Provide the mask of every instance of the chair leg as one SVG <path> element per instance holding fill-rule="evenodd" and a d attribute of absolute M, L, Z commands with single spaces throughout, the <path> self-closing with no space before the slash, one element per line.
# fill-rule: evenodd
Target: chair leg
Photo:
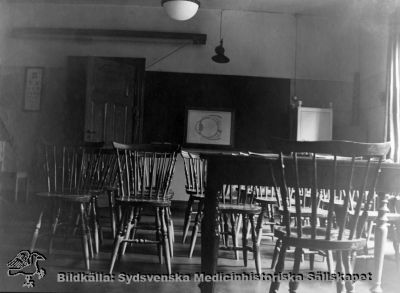
<path fill-rule="evenodd" d="M 48 252 L 49 256 L 52 252 L 52 249 L 53 243 L 57 228 L 59 220 L 59 219 L 61 212 L 61 208 L 62 207 L 58 206 L 53 222 L 51 226 L 50 237 L 48 249 Z"/>
<path fill-rule="evenodd" d="M 83 203 L 80 203 L 81 226 L 82 232 L 82 240 L 84 256 L 86 270 L 90 270 L 89 257 L 89 242 L 87 226 L 86 221 L 85 211 L 85 207 Z"/>
<path fill-rule="evenodd" d="M 91 210 L 92 222 L 94 238 L 94 250 L 95 254 L 98 254 L 100 245 L 100 235 L 98 219 L 97 212 L 97 197 L 95 196 L 93 196 L 91 200 L 90 206 Z"/>
<path fill-rule="evenodd" d="M 224 233 L 223 234 L 225 246 L 229 246 L 229 231 L 233 232 L 233 227 L 231 231 L 229 228 L 228 219 L 229 215 L 227 213 L 223 213 L 222 219 L 223 221 L 223 229 Z M 234 236 L 234 234 L 232 234 L 232 239 Z"/>
<path fill-rule="evenodd" d="M 286 254 L 287 247 L 285 243 L 283 243 L 281 248 L 280 250 L 279 259 L 277 264 L 275 268 L 275 274 L 277 274 L 281 273 L 284 269 L 285 254 Z M 280 285 L 280 280 L 278 279 L 274 279 L 271 283 L 269 293 L 278 293 Z"/>
<path fill-rule="evenodd" d="M 126 222 L 128 217 L 129 209 L 125 208 L 122 213 L 122 215 L 117 235 L 114 239 L 113 251 L 110 265 L 109 274 L 112 274 L 115 264 L 116 261 L 119 254 L 119 250 L 122 242 L 125 237 L 125 236 L 127 229 L 127 224 Z"/>
<path fill-rule="evenodd" d="M 161 226 L 162 240 L 164 252 L 164 256 L 166 264 L 168 274 L 171 274 L 171 262 L 169 248 L 169 243 L 167 231 L 167 227 L 165 219 L 165 209 L 163 208 L 160 209 L 161 213 L 160 217 L 161 221 Z"/>
<path fill-rule="evenodd" d="M 277 239 L 274 250 L 271 264 L 271 269 L 274 269 L 277 263 L 279 255 L 279 253 L 281 246 L 281 240 L 279 239 Z"/>
<path fill-rule="evenodd" d="M 257 233 L 255 221 L 253 215 L 250 216 L 251 232 L 253 247 L 253 256 L 255 260 L 255 262 L 256 270 L 257 274 L 261 274 L 261 258 L 260 253 L 259 244 L 257 241 Z M 260 233 L 259 231 L 258 234 Z"/>
<path fill-rule="evenodd" d="M 248 219 L 247 215 L 243 215 L 243 219 L 242 236 L 242 240 L 243 256 L 244 266 L 247 267 L 248 255 L 248 249 L 247 244 L 248 246 L 248 240 L 247 236 L 248 232 Z"/>
<path fill-rule="evenodd" d="M 352 259 L 353 253 L 350 251 L 343 251 L 342 256 L 342 260 L 344 265 L 345 273 L 347 274 L 351 274 L 353 273 L 352 266 Z M 354 293 L 355 291 L 355 289 L 353 281 L 349 280 L 346 280 L 345 282 L 346 292 L 349 293 Z"/>
<path fill-rule="evenodd" d="M 193 227 L 192 234 L 190 249 L 189 254 L 189 258 L 191 258 L 192 257 L 196 242 L 199 229 L 201 221 L 202 221 L 203 213 L 204 201 L 202 200 L 200 200 L 198 206 L 198 211 L 195 218 L 195 222 Z"/>
<path fill-rule="evenodd" d="M 292 274 L 296 275 L 299 273 L 301 258 L 303 251 L 302 253 L 302 248 L 298 247 L 296 247 L 295 252 L 295 256 L 293 270 Z M 297 279 L 296 278 L 289 280 L 289 292 L 292 293 L 296 293 L 297 289 L 298 289 L 299 283 Z"/>
<path fill-rule="evenodd" d="M 263 218 L 265 214 L 266 212 L 267 214 L 267 206 L 265 205 L 263 206 L 262 207 L 262 212 L 260 214 L 257 219 L 257 225 L 256 229 L 257 233 L 257 242 L 258 246 L 260 246 L 262 238 L 262 228 Z"/>
<path fill-rule="evenodd" d="M 368 254 L 368 242 L 369 242 L 371 237 L 374 224 L 374 222 L 375 221 L 372 220 L 368 221 L 367 226 L 367 227 L 366 244 L 364 248 L 364 253 L 367 254 Z"/>
<path fill-rule="evenodd" d="M 88 239 L 89 254 L 90 258 L 93 258 L 94 256 L 94 244 L 92 238 L 91 228 L 90 228 L 88 215 L 85 211 L 84 217 L 85 215 L 85 217 L 84 221 L 87 233 Z M 85 210 L 86 212 L 86 209 Z"/>
<path fill-rule="evenodd" d="M 109 203 L 109 210 L 111 222 L 111 226 L 112 234 L 113 239 L 115 239 L 117 231 L 116 232 L 117 228 L 116 229 L 117 223 L 116 208 L 114 202 L 114 191 L 110 190 L 107 191 L 107 192 Z"/>
<path fill-rule="evenodd" d="M 315 254 L 313 251 L 309 256 L 309 260 L 310 270 L 312 271 L 314 270 Z"/>
<path fill-rule="evenodd" d="M 172 243 L 176 242 L 175 241 L 174 224 L 172 217 L 172 213 L 170 207 L 168 207 L 167 210 L 168 217 L 169 221 L 168 222 L 168 226 L 170 230 L 170 234 Z"/>
<path fill-rule="evenodd" d="M 155 218 L 156 233 L 157 249 L 158 251 L 159 263 L 162 264 L 164 263 L 163 252 L 162 238 L 161 225 L 160 213 L 159 208 L 156 208 L 155 211 L 156 220 Z"/>
<path fill-rule="evenodd" d="M 342 251 L 337 251 L 336 254 L 336 273 L 343 273 L 343 264 L 342 255 Z M 344 281 L 339 278 L 337 279 L 336 285 L 337 293 L 342 293 L 344 286 Z"/>
<path fill-rule="evenodd" d="M 231 235 L 232 239 L 233 247 L 237 248 L 238 246 L 238 238 L 237 227 L 236 225 L 238 224 L 236 220 L 236 216 L 233 214 L 230 215 L 231 225 Z M 237 249 L 234 250 L 235 259 L 238 260 L 239 260 L 239 254 Z M 228 242 L 224 245 L 228 246 Z"/>
<path fill-rule="evenodd" d="M 238 237 L 240 230 L 241 225 L 242 227 L 242 222 L 243 218 L 242 214 L 238 214 L 236 217 L 235 222 L 236 223 L 235 234 L 237 235 L 236 237 L 238 240 Z"/>
<path fill-rule="evenodd" d="M 329 273 L 333 273 L 334 272 L 333 267 L 333 254 L 331 250 L 328 250 L 324 253 L 326 253 L 327 263 L 327 265 Z"/>
<path fill-rule="evenodd" d="M 229 245 L 225 242 L 225 238 L 223 224 L 223 220 L 222 213 L 219 213 L 218 217 L 217 218 L 218 223 L 217 226 L 218 224 L 218 229 L 220 236 L 220 241 L 221 241 L 223 246 L 226 246 Z"/>
<path fill-rule="evenodd" d="M 172 219 L 171 219 L 169 210 L 167 207 L 165 210 L 165 216 L 166 228 L 167 236 L 169 244 L 169 253 L 171 258 L 172 258 L 174 254 L 173 247 L 173 233 L 174 235 L 173 228 Z"/>
<path fill-rule="evenodd" d="M 36 246 L 37 241 L 39 234 L 40 229 L 42 224 L 42 221 L 44 213 L 44 208 L 42 208 L 41 212 L 40 212 L 38 220 L 36 224 L 32 239 L 30 249 L 30 251 L 33 251 Z"/>
<path fill-rule="evenodd" d="M 129 215 L 129 216 L 126 223 L 127 227 L 127 230 L 124 239 L 124 243 L 122 244 L 122 248 L 120 254 L 123 255 L 125 254 L 128 242 L 127 241 L 132 237 L 130 237 L 132 232 L 133 232 L 134 227 L 136 227 L 137 223 L 137 219 L 135 211 L 135 208 L 132 207 L 128 209 L 130 210 Z"/>
<path fill-rule="evenodd" d="M 400 224 L 397 223 L 392 225 L 393 229 L 393 249 L 394 247 L 396 266 L 397 270 L 399 270 L 400 268 L 400 254 L 399 250 L 400 242 Z"/>
<path fill-rule="evenodd" d="M 186 243 L 185 242 L 188 232 L 191 220 L 192 211 L 192 207 L 194 200 L 193 196 L 191 195 L 190 195 L 187 206 L 185 212 L 184 220 L 183 233 L 182 243 Z"/>

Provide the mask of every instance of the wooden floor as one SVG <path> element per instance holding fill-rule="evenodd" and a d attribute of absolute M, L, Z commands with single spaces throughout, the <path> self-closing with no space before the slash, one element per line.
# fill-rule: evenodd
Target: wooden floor
<path fill-rule="evenodd" d="M 127 291 L 144 293 L 155 292 L 165 293 L 174 292 L 200 292 L 197 282 L 157 282 L 153 281 L 126 283 L 118 281 L 118 275 L 124 272 L 133 276 L 138 273 L 163 274 L 167 273 L 164 266 L 159 264 L 155 246 L 136 245 L 128 248 L 126 255 L 118 263 L 115 270 L 116 279 L 113 283 L 96 282 L 92 283 L 72 282 L 67 283 L 57 282 L 57 272 L 85 272 L 81 254 L 81 243 L 78 238 L 60 239 L 55 242 L 52 255 L 47 255 L 47 242 L 45 238 L 38 243 L 38 251 L 44 254 L 48 259 L 39 263 L 47 272 L 43 279 L 35 281 L 35 287 L 30 289 L 22 287 L 24 279 L 23 275 L 13 276 L 7 276 L 7 262 L 14 258 L 20 250 L 29 249 L 30 242 L 38 212 L 37 205 L 22 203 L 16 204 L 0 198 L 0 292 L 8 291 L 37 292 L 117 292 Z M 183 274 L 193 274 L 200 271 L 200 248 L 197 244 L 193 258 L 187 258 L 189 243 L 181 244 L 182 229 L 183 221 L 182 213 L 174 211 L 174 217 L 176 239 L 172 264 L 172 272 Z M 400 284 L 400 271 L 396 269 L 392 245 L 388 242 L 384 269 L 383 284 L 384 292 L 389 293 L 399 292 Z M 268 292 L 270 281 L 252 281 L 221 281 L 216 284 L 216 292 Z M 254 262 L 250 253 L 249 266 L 245 268 L 242 260 L 237 261 L 233 259 L 232 252 L 220 252 L 218 271 L 225 274 L 255 273 Z M 109 228 L 105 225 L 104 230 L 105 237 L 100 253 L 91 260 L 91 272 L 107 273 L 110 260 L 112 245 Z M 335 283 L 324 281 L 305 281 L 300 284 L 299 292 L 336 292 Z M 272 240 L 265 240 L 262 245 L 262 267 L 264 273 L 271 273 L 270 266 L 273 248 Z M 356 271 L 373 272 L 373 260 L 363 261 L 357 263 Z M 365 281 L 356 283 L 356 292 L 368 292 L 372 282 Z M 327 271 L 326 264 L 318 257 L 314 270 Z M 282 283 L 280 292 L 288 292 L 288 281 Z M 308 260 L 301 264 L 302 271 L 308 271 Z M 289 271 L 293 263 L 289 255 L 286 267 Z M 107 224 L 106 218 L 103 225 Z"/>

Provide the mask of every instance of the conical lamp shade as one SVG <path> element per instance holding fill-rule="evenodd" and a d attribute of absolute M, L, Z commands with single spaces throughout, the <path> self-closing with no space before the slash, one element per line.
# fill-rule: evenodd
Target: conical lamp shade
<path fill-rule="evenodd" d="M 225 50 L 223 47 L 223 41 L 221 38 L 220 42 L 220 46 L 219 44 L 215 49 L 215 51 L 216 55 L 212 57 L 212 60 L 217 63 L 227 63 L 231 60 L 226 56 L 225 55 Z"/>
<path fill-rule="evenodd" d="M 189 19 L 193 17 L 197 12 L 200 5 L 200 2 L 197 0 L 162 0 L 161 3 L 164 8 L 166 12 L 172 19 L 180 21 L 184 21 Z"/>

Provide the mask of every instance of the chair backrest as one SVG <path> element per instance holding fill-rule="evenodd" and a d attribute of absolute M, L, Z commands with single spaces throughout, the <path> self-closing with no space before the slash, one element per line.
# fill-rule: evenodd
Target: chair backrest
<path fill-rule="evenodd" d="M 118 172 L 120 196 L 124 198 L 159 199 L 167 199 L 169 188 L 171 182 L 175 166 L 177 153 L 179 152 L 179 146 L 170 144 L 140 144 L 132 145 L 122 144 L 114 142 L 113 145 L 116 151 L 118 167 Z"/>
<path fill-rule="evenodd" d="M 185 188 L 187 193 L 190 194 L 204 195 L 205 191 L 205 184 L 207 168 L 206 160 L 202 158 L 197 154 L 187 152 L 182 150 L 181 153 L 184 163 L 184 169 L 186 181 L 186 185 Z"/>
<path fill-rule="evenodd" d="M 47 181 L 47 188 L 49 193 L 82 193 L 85 189 L 86 184 L 85 180 L 85 176 L 81 176 L 84 172 L 85 167 L 84 162 L 83 148 L 76 146 L 67 146 L 51 144 L 43 144 L 44 156 L 44 169 Z"/>
<path fill-rule="evenodd" d="M 112 148 L 105 148 L 102 143 L 88 143 L 83 146 L 83 172 L 80 176 L 84 176 L 84 181 L 86 186 L 93 190 L 102 190 L 106 187 L 111 187 L 115 186 L 117 175 L 118 168 L 117 167 L 117 158 L 115 152 Z"/>
<path fill-rule="evenodd" d="M 351 240 L 360 237 L 367 217 L 367 212 L 371 207 L 375 193 L 375 187 L 382 162 L 390 147 L 390 143 L 359 143 L 347 141 L 325 141 L 307 142 L 291 141 L 279 139 L 272 139 L 273 150 L 279 153 L 279 183 L 283 208 L 283 223 L 289 236 L 291 232 L 290 225 L 289 200 L 291 196 L 289 190 L 294 193 L 297 222 L 301 224 L 301 210 L 303 206 L 301 200 L 301 190 L 306 187 L 310 193 L 311 206 L 310 233 L 306 233 L 314 240 L 317 235 L 317 211 L 322 191 L 324 197 L 328 198 L 327 203 L 328 214 L 324 231 L 325 240 L 330 240 L 334 223 L 334 219 L 335 199 L 341 196 L 341 207 L 344 212 L 343 218 L 337 219 L 338 231 L 337 236 L 338 240 L 346 239 Z M 303 227 L 299 224 L 296 228 L 297 237 L 304 237 Z M 350 202 L 353 198 L 354 194 L 355 206 L 352 212 L 349 212 Z M 344 233 L 346 229 L 348 233 Z"/>

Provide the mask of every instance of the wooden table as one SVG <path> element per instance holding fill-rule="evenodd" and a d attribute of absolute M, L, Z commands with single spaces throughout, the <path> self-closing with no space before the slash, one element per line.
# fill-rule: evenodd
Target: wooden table
<path fill-rule="evenodd" d="M 218 215 L 217 208 L 218 206 L 216 194 L 222 184 L 236 183 L 254 185 L 272 185 L 271 172 L 271 163 L 275 162 L 278 157 L 273 155 L 264 157 L 256 156 L 238 156 L 219 154 L 203 154 L 204 158 L 207 159 L 207 187 L 205 200 L 204 217 L 202 223 L 201 252 L 201 272 L 207 274 L 215 274 L 216 270 L 218 257 L 219 237 L 218 227 L 216 219 Z M 374 266 L 375 270 L 374 275 L 374 285 L 370 292 L 376 293 L 382 292 L 381 283 L 384 253 L 384 245 L 386 241 L 387 233 L 387 219 L 385 215 L 387 211 L 387 200 L 384 198 L 386 193 L 396 192 L 400 194 L 400 164 L 384 163 L 381 169 L 382 170 L 376 189 L 382 198 L 383 205 L 379 208 L 379 214 L 376 225 L 375 235 Z M 214 293 L 214 286 L 213 282 L 205 282 L 200 284 L 201 293 Z M 346 166 L 350 161 L 339 161 L 338 166 Z M 307 164 L 312 160 L 306 159 L 302 159 L 299 164 Z M 323 163 L 322 166 L 318 168 L 318 172 L 324 172 Z M 323 182 L 319 182 L 318 186 L 324 189 Z M 329 160 L 325 163 L 328 167 Z"/>

